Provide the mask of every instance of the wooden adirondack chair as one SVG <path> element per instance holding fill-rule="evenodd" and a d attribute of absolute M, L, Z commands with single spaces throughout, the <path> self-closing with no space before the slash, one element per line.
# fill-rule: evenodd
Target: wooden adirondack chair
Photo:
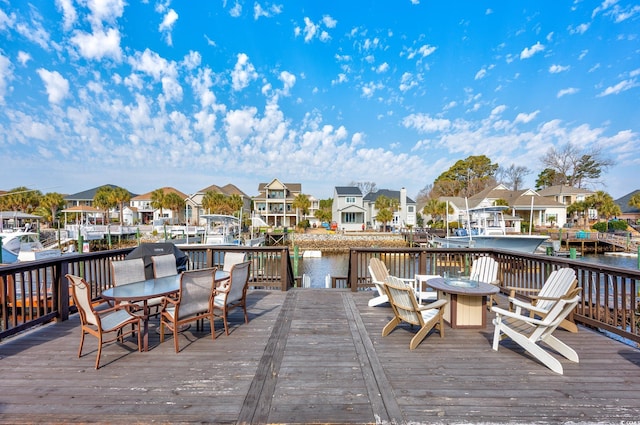
<path fill-rule="evenodd" d="M 394 276 L 388 276 L 384 285 L 391 306 L 394 313 L 394 317 L 383 329 L 382 336 L 386 336 L 401 323 L 405 322 L 419 327 L 417 334 L 411 339 L 409 348 L 413 351 L 427 335 L 432 328 L 437 327 L 441 337 L 444 337 L 443 312 L 442 308 L 448 301 L 441 299 L 427 305 L 419 305 L 416 299 L 413 289 L 398 278 Z"/>

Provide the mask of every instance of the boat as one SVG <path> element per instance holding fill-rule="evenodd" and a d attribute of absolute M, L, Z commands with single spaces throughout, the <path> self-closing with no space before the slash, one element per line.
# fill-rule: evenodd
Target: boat
<path fill-rule="evenodd" d="M 549 236 L 517 234 L 507 234 L 504 213 L 508 206 L 494 206 L 490 207 L 480 207 L 462 211 L 459 222 L 465 226 L 454 231 L 454 236 L 434 237 L 430 241 L 433 246 L 448 248 L 491 248 L 508 250 L 526 253 L 534 253 L 543 242 L 547 240 Z"/>
<path fill-rule="evenodd" d="M 39 239 L 38 233 L 34 232 L 19 230 L 5 230 L 0 233 L 2 241 L 2 257 L 0 262 L 4 264 L 19 262 L 47 259 L 58 257 L 62 255 L 60 249 L 45 249 Z"/>

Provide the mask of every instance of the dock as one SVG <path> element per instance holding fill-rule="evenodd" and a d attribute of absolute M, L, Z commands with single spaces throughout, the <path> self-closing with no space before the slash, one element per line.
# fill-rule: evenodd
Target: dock
<path fill-rule="evenodd" d="M 248 297 L 249 324 L 245 324 L 238 309 L 230 315 L 230 335 L 224 335 L 222 323 L 216 322 L 216 339 L 212 341 L 208 324 L 199 332 L 194 326 L 179 335 L 181 352 L 175 354 L 171 335 L 160 345 L 157 333 L 151 330 L 151 351 L 137 353 L 134 342 L 104 346 L 100 370 L 94 370 L 97 340 L 87 335 L 83 357 L 76 358 L 80 336 L 78 315 L 65 322 L 48 324 L 0 342 L 0 424 L 47 423 L 195 423 L 238 424 L 297 423 L 370 424 L 535 423 L 630 423 L 640 418 L 640 350 L 580 325 L 578 334 L 559 330 L 555 334 L 578 352 L 580 364 L 561 359 L 565 375 L 555 374 L 507 339 L 501 343 L 498 352 L 492 350 L 493 327 L 490 320 L 485 329 L 452 329 L 446 326 L 444 339 L 435 330 L 414 350 L 409 350 L 409 341 L 416 330 L 403 325 L 384 338 L 380 332 L 392 315 L 390 307 L 370 307 L 366 304 L 374 292 L 296 288 L 288 291 L 251 290 Z"/>

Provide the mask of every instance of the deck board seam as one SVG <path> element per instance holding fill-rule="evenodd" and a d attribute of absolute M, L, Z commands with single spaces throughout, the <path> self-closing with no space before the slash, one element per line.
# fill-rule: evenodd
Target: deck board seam
<path fill-rule="evenodd" d="M 283 303 L 262 356 L 256 370 L 256 373 L 251 383 L 239 414 L 237 424 L 267 423 L 276 386 L 278 374 L 280 369 L 293 316 L 298 296 L 298 292 L 294 290 L 288 292 Z"/>
<path fill-rule="evenodd" d="M 368 395 L 372 408 L 377 423 L 405 423 L 404 418 L 390 383 L 387 378 L 384 370 L 378 357 L 373 343 L 370 339 L 359 311 L 352 297 L 343 292 L 342 297 L 344 306 L 349 320 L 349 326 L 363 374 Z"/>

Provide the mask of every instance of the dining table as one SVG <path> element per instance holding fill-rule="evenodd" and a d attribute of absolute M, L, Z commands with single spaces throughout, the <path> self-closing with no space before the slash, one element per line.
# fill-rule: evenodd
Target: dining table
<path fill-rule="evenodd" d="M 148 337 L 149 333 L 149 319 L 150 315 L 148 301 L 151 299 L 171 295 L 179 292 L 180 288 L 180 274 L 158 278 L 154 278 L 111 287 L 102 291 L 102 298 L 109 301 L 120 302 L 142 302 L 142 313 L 135 312 L 141 317 L 143 324 L 142 335 L 143 341 L 143 351 L 149 351 Z M 230 273 L 220 270 L 216 270 L 215 277 L 215 284 L 226 280 L 230 277 Z"/>

